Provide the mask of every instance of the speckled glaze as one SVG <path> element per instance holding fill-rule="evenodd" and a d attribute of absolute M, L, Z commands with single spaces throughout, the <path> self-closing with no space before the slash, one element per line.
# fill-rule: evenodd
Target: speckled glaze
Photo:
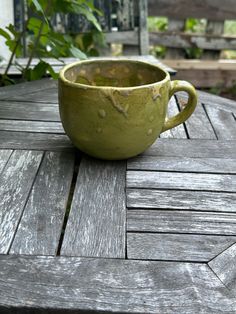
<path fill-rule="evenodd" d="M 65 131 L 75 146 L 84 152 L 97 158 L 113 160 L 124 159 L 140 154 L 148 148 L 157 138 L 159 134 L 184 122 L 193 112 L 197 103 L 196 91 L 190 83 L 183 81 L 171 81 L 168 73 L 156 66 L 141 61 L 121 60 L 113 60 L 81 61 L 68 65 L 61 70 L 59 78 L 59 104 L 61 120 Z M 176 91 L 186 91 L 189 95 L 189 100 L 183 111 L 170 119 L 166 119 L 167 106 L 170 98 Z"/>

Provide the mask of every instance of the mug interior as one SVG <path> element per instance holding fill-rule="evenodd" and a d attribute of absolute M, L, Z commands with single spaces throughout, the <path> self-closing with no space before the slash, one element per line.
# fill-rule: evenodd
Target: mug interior
<path fill-rule="evenodd" d="M 166 75 L 165 71 L 164 71 L 157 67 L 147 63 L 137 61 L 123 60 L 101 60 L 91 61 L 93 60 L 79 63 L 72 66 L 67 69 L 64 74 L 65 79 L 71 82 L 90 86 L 123 87 L 132 87 L 151 84 L 161 81 L 165 79 Z"/>

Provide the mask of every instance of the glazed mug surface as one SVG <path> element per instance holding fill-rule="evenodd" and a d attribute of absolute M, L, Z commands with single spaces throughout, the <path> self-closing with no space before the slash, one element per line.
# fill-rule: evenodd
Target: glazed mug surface
<path fill-rule="evenodd" d="M 182 123 L 193 113 L 197 103 L 197 95 L 193 86 L 185 81 L 171 81 L 168 73 L 158 66 L 140 61 L 106 59 L 108 60 L 89 60 L 76 62 L 66 66 L 60 71 L 59 80 L 59 106 L 62 123 L 66 133 L 74 145 L 84 152 L 94 157 L 111 160 L 124 159 L 138 155 L 147 149 L 157 138 L 161 133 Z M 171 96 L 177 91 L 186 91 L 189 96 L 187 104 L 181 112 L 170 118 L 166 118 L 168 102 Z"/>

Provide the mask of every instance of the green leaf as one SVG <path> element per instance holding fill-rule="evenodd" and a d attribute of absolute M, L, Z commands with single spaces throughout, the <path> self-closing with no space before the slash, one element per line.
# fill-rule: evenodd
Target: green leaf
<path fill-rule="evenodd" d="M 78 4 L 74 4 L 75 1 L 72 0 L 73 4 L 72 5 L 75 13 L 84 15 L 88 21 L 90 21 L 97 29 L 97 30 L 101 32 L 102 31 L 101 27 L 98 22 L 95 16 L 89 8 L 85 6 L 78 6 Z"/>
<path fill-rule="evenodd" d="M 49 73 L 52 77 L 54 79 L 58 79 L 59 75 L 59 73 L 56 73 L 53 69 L 50 64 L 48 64 L 48 68 L 47 69 Z"/>
<path fill-rule="evenodd" d="M 79 49 L 74 46 L 70 46 L 72 47 L 68 50 L 71 52 L 72 56 L 75 56 L 73 57 L 78 58 L 82 60 L 84 59 L 88 59 L 87 58 L 86 54 L 85 54 Z"/>
<path fill-rule="evenodd" d="M 8 24 L 10 25 L 6 26 L 6 30 L 7 29 L 12 33 L 14 37 L 18 37 L 19 35 L 20 34 L 12 24 Z"/>
<path fill-rule="evenodd" d="M 29 20 L 28 25 L 28 29 L 33 32 L 35 36 L 38 36 L 40 28 L 42 27 L 42 30 L 41 34 L 44 35 L 48 34 L 50 32 L 50 28 L 48 24 L 46 24 L 40 19 L 35 17 L 31 17 Z"/>
<path fill-rule="evenodd" d="M 7 32 L 2 28 L 0 28 L 0 35 L 4 37 L 5 39 L 10 40 L 11 38 L 10 34 Z"/>
<path fill-rule="evenodd" d="M 38 12 L 42 13 L 43 16 L 45 21 L 46 21 L 47 25 L 48 23 L 48 21 L 45 14 L 43 9 L 41 5 L 38 0 L 29 0 L 27 1 L 31 4 L 32 2 L 34 6 Z"/>
<path fill-rule="evenodd" d="M 25 76 L 28 80 L 32 81 L 33 80 L 41 79 L 46 73 L 47 69 L 47 63 L 46 63 L 43 61 L 39 61 L 37 65 L 32 69 L 27 69 L 26 73 L 25 71 Z"/>

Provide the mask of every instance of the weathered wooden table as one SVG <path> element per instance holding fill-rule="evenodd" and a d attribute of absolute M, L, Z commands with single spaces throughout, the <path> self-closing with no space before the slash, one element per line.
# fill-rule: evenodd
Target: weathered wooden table
<path fill-rule="evenodd" d="M 58 112 L 56 82 L 47 80 L 0 88 L 0 286 L 0 313 L 72 313 L 97 311 L 104 312 L 161 313 L 236 313 L 236 102 L 199 92 L 200 102 L 194 115 L 183 125 L 163 134 L 157 142 L 142 155 L 128 161 L 112 162 L 97 160 L 84 156 L 75 150 L 62 129 Z M 172 98 L 169 107 L 172 114 L 178 111 L 186 97 L 182 95 L 177 98 Z"/>

